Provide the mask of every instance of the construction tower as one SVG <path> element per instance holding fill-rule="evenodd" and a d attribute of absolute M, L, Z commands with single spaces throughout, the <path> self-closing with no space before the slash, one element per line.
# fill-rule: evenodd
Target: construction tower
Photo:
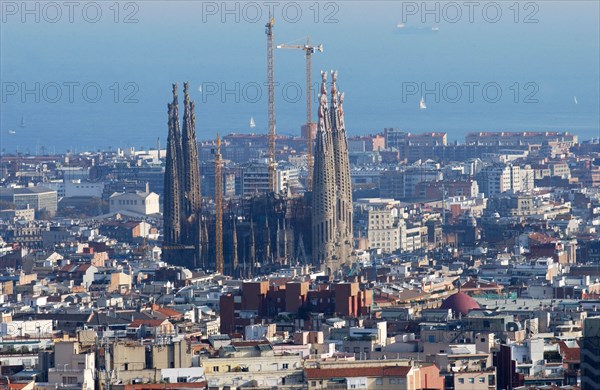
<path fill-rule="evenodd" d="M 216 146 L 214 155 L 215 187 L 215 197 L 214 195 L 216 212 L 215 233 L 215 255 L 216 272 L 223 274 L 224 263 L 223 258 L 223 232 L 222 228 L 223 220 L 223 194 L 222 171 L 222 164 L 220 148 L 221 142 L 219 135 L 217 133 Z"/>
<path fill-rule="evenodd" d="M 275 190 L 276 161 L 275 144 L 276 126 L 275 117 L 274 94 L 274 43 L 273 34 L 274 18 L 269 15 L 269 20 L 265 27 L 265 33 L 267 36 L 267 70 L 268 92 L 268 153 L 269 175 L 269 192 L 274 192 Z"/>
<path fill-rule="evenodd" d="M 308 172 L 307 179 L 307 191 L 312 191 L 313 159 L 313 137 L 312 106 L 312 54 L 316 52 L 323 52 L 323 45 L 321 44 L 315 46 L 311 45 L 309 36 L 307 36 L 305 45 L 300 45 L 282 44 L 277 46 L 278 49 L 296 49 L 305 51 L 306 65 L 306 109 L 307 161 L 307 168 Z"/>

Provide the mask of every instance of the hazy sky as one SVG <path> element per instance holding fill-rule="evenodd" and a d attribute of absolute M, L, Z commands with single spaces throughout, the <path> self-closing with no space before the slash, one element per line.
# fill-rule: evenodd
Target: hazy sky
<path fill-rule="evenodd" d="M 472 15 L 462 2 L 426 2 L 428 13 L 422 8 L 423 2 L 359 1 L 275 3 L 275 43 L 297 42 L 309 33 L 314 43 L 324 43 L 324 53 L 314 54 L 313 80 L 318 83 L 320 69 L 338 69 L 340 87 L 346 94 L 347 125 L 351 134 L 379 131 L 390 125 L 411 131 L 446 130 L 451 138 L 461 139 L 465 131 L 482 130 L 566 129 L 588 136 L 599 136 L 599 1 L 545 1 L 531 2 L 475 2 Z M 264 29 L 269 7 L 263 2 L 249 3 L 223 2 L 167 1 L 116 2 L 105 1 L 77 3 L 71 24 L 67 8 L 57 1 L 62 17 L 39 1 L 26 2 L 35 10 L 27 15 L 21 7 L 21 2 L 2 2 L 0 74 L 2 81 L 2 117 L 0 123 L 0 140 L 7 151 L 31 141 L 63 148 L 70 143 L 97 147 L 153 143 L 157 136 L 166 137 L 166 104 L 170 97 L 170 82 L 190 81 L 197 104 L 199 138 L 213 137 L 216 132 L 249 132 L 248 120 L 253 115 L 258 125 L 254 131 L 266 131 L 266 44 Z M 276 98 L 278 131 L 297 135 L 305 117 L 304 88 L 305 63 L 302 51 L 276 49 Z M 98 102 L 89 103 L 80 88 L 91 82 L 103 93 Z M 500 89 L 501 97 L 492 104 L 493 97 L 480 89 L 487 84 Z M 25 117 L 26 127 L 7 138 L 8 129 L 18 128 L 21 116 Z M 68 83 L 77 83 L 72 103 L 67 99 Z M 39 82 L 39 103 L 35 92 L 22 96 L 22 88 L 35 88 Z M 420 111 L 417 104 L 424 94 L 428 110 Z M 471 102 L 467 96 L 469 85 L 477 85 Z M 60 85 L 61 98 L 54 102 L 56 85 Z"/>

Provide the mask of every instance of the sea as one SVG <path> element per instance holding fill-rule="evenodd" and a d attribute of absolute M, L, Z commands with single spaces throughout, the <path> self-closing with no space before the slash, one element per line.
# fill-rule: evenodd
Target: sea
<path fill-rule="evenodd" d="M 72 2 L 2 1 L 0 31 L 0 152 L 33 154 L 155 147 L 159 141 L 165 144 L 167 132 L 167 104 L 172 98 L 171 83 L 178 82 L 180 103 L 183 98 L 183 82 L 189 82 L 190 97 L 196 102 L 197 137 L 204 140 L 231 133 L 267 132 L 267 40 L 264 29 L 271 13 L 275 45 L 288 45 L 274 50 L 276 125 L 278 134 L 298 136 L 306 117 L 306 64 L 304 47 L 310 35 L 310 45 L 316 49 L 312 56 L 313 102 L 312 118 L 316 118 L 322 70 L 331 82 L 331 70 L 338 70 L 338 89 L 343 92 L 348 135 L 375 134 L 390 126 L 410 132 L 444 131 L 451 141 L 462 141 L 466 133 L 474 131 L 569 131 L 585 139 L 600 137 L 600 2 L 596 1 L 331 1 L 265 2 L 179 1 L 99 1 Z M 253 116 L 257 127 L 248 126 Z M 418 105 L 422 97 L 427 108 Z"/>

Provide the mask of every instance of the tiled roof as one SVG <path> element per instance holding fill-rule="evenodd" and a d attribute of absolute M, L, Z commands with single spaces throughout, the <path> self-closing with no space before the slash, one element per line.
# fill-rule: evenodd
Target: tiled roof
<path fill-rule="evenodd" d="M 160 307 L 153 310 L 167 317 L 181 317 L 182 315 L 181 313 L 176 310 L 170 308 L 164 307 Z"/>
<path fill-rule="evenodd" d="M 62 272 L 74 273 L 76 272 L 81 273 L 87 271 L 91 266 L 91 264 L 86 263 L 84 264 L 68 264 L 64 266 L 59 270 Z"/>
<path fill-rule="evenodd" d="M 129 326 L 132 327 L 146 326 L 153 327 L 157 327 L 162 325 L 165 321 L 166 320 L 146 319 L 137 319 L 132 322 L 131 322 Z"/>

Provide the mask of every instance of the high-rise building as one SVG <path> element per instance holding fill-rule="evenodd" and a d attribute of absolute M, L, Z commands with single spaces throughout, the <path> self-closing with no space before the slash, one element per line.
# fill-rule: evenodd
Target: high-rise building
<path fill-rule="evenodd" d="M 312 199 L 312 232 L 313 240 L 312 247 L 313 261 L 330 275 L 350 260 L 353 247 L 352 216 L 353 218 L 352 197 L 347 139 L 344 120 L 343 101 L 343 94 L 339 94 L 337 90 L 337 73 L 332 71 L 331 106 L 327 103 L 326 73 L 322 71 L 322 79 L 321 92 L 318 116 L 318 126 L 314 156 L 313 192 Z"/>
<path fill-rule="evenodd" d="M 177 90 L 177 84 L 173 84 L 173 101 L 168 106 L 168 132 L 165 173 L 164 205 L 163 210 L 164 226 L 163 259 L 169 263 L 191 267 L 200 267 L 201 236 L 200 221 L 200 209 L 201 205 L 200 190 L 200 179 L 195 124 L 194 104 L 189 97 L 188 83 L 184 83 L 184 103 L 183 132 L 180 131 Z"/>
<path fill-rule="evenodd" d="M 600 382 L 600 317 L 591 317 L 584 320 L 582 345 L 581 346 L 581 390 L 588 390 L 597 389 Z"/>

